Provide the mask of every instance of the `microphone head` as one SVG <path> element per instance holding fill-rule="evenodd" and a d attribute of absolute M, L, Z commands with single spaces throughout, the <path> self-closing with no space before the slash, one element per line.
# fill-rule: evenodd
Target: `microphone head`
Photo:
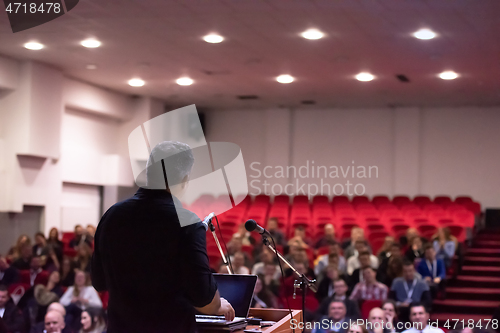
<path fill-rule="evenodd" d="M 255 220 L 251 219 L 250 219 L 246 221 L 245 226 L 246 230 L 250 232 L 254 231 L 257 227 L 257 224 Z"/>

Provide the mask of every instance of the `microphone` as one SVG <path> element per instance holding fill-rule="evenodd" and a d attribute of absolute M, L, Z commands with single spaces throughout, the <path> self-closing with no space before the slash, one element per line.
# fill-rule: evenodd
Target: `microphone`
<path fill-rule="evenodd" d="M 246 220 L 245 226 L 246 230 L 250 232 L 255 231 L 262 235 L 266 234 L 267 235 L 271 236 L 269 232 L 264 228 L 258 225 L 255 220 L 251 219 L 250 218 L 247 222 Z"/>
<path fill-rule="evenodd" d="M 203 226 L 204 226 L 206 231 L 210 228 L 211 231 L 213 231 L 212 228 L 213 226 L 211 222 L 214 217 L 215 217 L 215 213 L 213 212 L 206 216 L 205 218 L 202 222 Z M 215 228 L 214 229 L 215 231 Z"/>

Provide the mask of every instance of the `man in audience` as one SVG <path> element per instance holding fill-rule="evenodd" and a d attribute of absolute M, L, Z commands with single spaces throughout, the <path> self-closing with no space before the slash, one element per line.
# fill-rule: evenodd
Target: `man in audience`
<path fill-rule="evenodd" d="M 368 247 L 369 251 L 371 251 L 369 243 L 365 240 L 364 235 L 364 230 L 361 228 L 357 227 L 353 227 L 351 230 L 351 238 L 348 242 L 343 244 L 342 248 L 344 248 L 344 256 L 347 260 L 352 256 L 356 255 L 356 245 L 355 245 L 357 241 L 361 241 Z"/>
<path fill-rule="evenodd" d="M 74 227 L 74 238 L 71 239 L 69 243 L 69 247 L 70 247 L 76 250 L 76 249 L 80 243 L 81 242 L 85 241 L 91 247 L 91 243 L 87 238 L 85 229 L 80 225 L 79 224 Z"/>
<path fill-rule="evenodd" d="M 388 252 L 383 258 L 379 265 L 377 273 L 377 279 L 380 281 L 385 281 L 388 273 L 389 262 L 391 258 L 396 258 L 396 257 L 400 258 L 402 257 L 401 248 L 400 244 L 396 243 L 393 243 L 390 248 Z"/>
<path fill-rule="evenodd" d="M 64 307 L 61 303 L 57 302 L 52 302 L 48 307 L 46 311 L 46 313 L 53 312 L 51 311 L 59 312 L 62 316 L 63 320 L 63 324 L 66 323 L 64 319 L 66 315 L 66 311 Z M 47 329 L 45 326 L 45 320 L 43 321 L 38 323 L 31 328 L 30 333 L 43 333 L 45 328 L 46 331 Z M 69 331 L 68 327 L 64 328 L 62 332 L 64 332 Z"/>
<path fill-rule="evenodd" d="M 412 324 L 411 328 L 402 332 L 405 333 L 445 333 L 439 328 L 433 327 L 429 325 L 429 320 L 430 316 L 428 312 L 426 307 L 421 303 L 414 302 L 410 306 L 410 320 Z"/>
<path fill-rule="evenodd" d="M 400 311 L 400 319 L 404 321 L 408 320 L 409 310 L 409 305 L 414 302 L 421 302 L 427 306 L 431 306 L 431 298 L 429 290 L 429 287 L 426 282 L 416 277 L 415 269 L 413 263 L 406 259 L 403 263 L 403 278 L 397 278 L 393 281 L 389 295 L 389 298 L 396 300 L 398 306 Z"/>
<path fill-rule="evenodd" d="M 288 242 L 288 246 L 298 245 L 300 248 L 305 249 L 309 248 L 309 245 L 311 242 L 306 236 L 305 228 L 302 226 L 296 226 L 294 230 L 294 237 L 291 238 Z"/>
<path fill-rule="evenodd" d="M 48 311 L 46 315 L 45 316 L 45 329 L 47 333 L 62 333 L 65 327 L 65 324 L 63 315 L 58 311 L 52 310 L 53 311 Z"/>
<path fill-rule="evenodd" d="M 25 328 L 24 320 L 23 316 L 21 312 L 14 303 L 10 300 L 10 296 L 7 287 L 4 285 L 0 285 L 0 315 L 6 327 L 8 332 L 24 332 Z"/>
<path fill-rule="evenodd" d="M 315 249 L 326 246 L 333 242 L 337 243 L 336 242 L 335 235 L 335 229 L 333 225 L 334 224 L 326 224 L 324 227 L 324 235 L 317 241 L 315 245 Z"/>
<path fill-rule="evenodd" d="M 275 262 L 276 261 L 276 257 L 274 253 L 268 248 L 264 247 L 260 255 L 260 262 L 255 263 L 252 268 L 252 274 L 257 275 L 257 274 L 261 274 L 265 275 L 265 268 L 266 264 L 270 264 L 274 265 L 277 269 L 276 271 L 275 269 L 276 278 L 279 278 L 279 268 Z"/>
<path fill-rule="evenodd" d="M 346 273 L 346 261 L 344 257 L 340 254 L 340 248 L 339 244 L 335 241 L 330 241 L 328 244 L 328 250 L 329 250 L 328 254 L 321 255 L 317 260 L 314 270 L 317 276 L 321 275 L 326 266 L 329 265 L 330 259 L 329 255 L 337 255 L 338 261 L 338 269 L 340 274 Z"/>
<path fill-rule="evenodd" d="M 369 252 L 369 250 L 365 243 L 362 241 L 358 241 L 355 243 L 356 249 L 356 251 L 354 255 L 350 257 L 347 261 L 347 273 L 348 275 L 352 275 L 355 269 L 359 268 L 360 267 L 359 256 L 360 253 L 367 252 L 369 253 L 370 265 L 372 268 L 377 269 L 379 265 L 377 257 Z"/>
<path fill-rule="evenodd" d="M 349 276 L 349 286 L 350 290 L 353 290 L 356 284 L 363 281 L 363 270 L 366 268 L 371 267 L 371 257 L 369 252 L 368 251 L 364 251 L 359 254 L 358 258 L 360 267 L 354 270 L 352 274 L 352 275 Z"/>
<path fill-rule="evenodd" d="M 4 285 L 8 287 L 11 284 L 19 281 L 19 274 L 18 270 L 14 267 L 8 264 L 6 260 L 3 256 L 0 256 L 0 285 Z"/>
<path fill-rule="evenodd" d="M 243 252 L 236 252 L 234 255 L 231 263 L 234 270 L 233 274 L 250 274 L 249 268 L 245 266 L 245 257 Z"/>
<path fill-rule="evenodd" d="M 12 266 L 19 270 L 29 270 L 30 268 L 30 262 L 32 255 L 32 248 L 29 244 L 24 244 L 21 249 L 21 255 L 17 260 L 12 263 Z"/>
<path fill-rule="evenodd" d="M 351 300 L 358 300 L 356 301 L 365 300 L 378 300 L 383 301 L 387 298 L 388 292 L 388 288 L 383 284 L 377 281 L 376 280 L 376 273 L 374 269 L 370 267 L 363 269 L 363 277 L 364 281 L 357 283 L 350 297 Z"/>
<path fill-rule="evenodd" d="M 349 299 L 347 295 L 348 287 L 346 281 L 343 279 L 337 279 L 333 284 L 334 290 L 334 294 L 324 299 L 320 304 L 316 313 L 318 319 L 328 314 L 328 310 L 329 306 L 332 301 L 340 301 L 344 302 L 346 309 L 346 316 L 354 320 L 361 318 L 358 302 L 353 301 Z"/>
<path fill-rule="evenodd" d="M 278 219 L 274 217 L 272 217 L 268 220 L 266 228 L 273 238 L 276 244 L 277 245 L 284 246 L 287 244 L 286 239 L 283 233 L 279 229 L 278 223 Z"/>
<path fill-rule="evenodd" d="M 350 319 L 346 315 L 346 307 L 343 301 L 337 300 L 333 300 L 329 305 L 328 311 L 328 315 L 320 319 L 321 323 L 327 322 L 330 327 L 325 329 L 325 328 L 322 324 L 320 328 L 314 328 L 312 333 L 328 333 L 332 332 L 339 333 L 347 333 Z"/>
<path fill-rule="evenodd" d="M 369 313 L 368 319 L 366 323 L 366 326 L 368 333 L 387 333 L 391 330 L 387 329 L 387 324 L 384 311 L 380 308 L 378 307 L 374 307 L 376 308 L 371 309 Z"/>
<path fill-rule="evenodd" d="M 41 257 L 39 256 L 33 256 L 30 261 L 30 285 L 33 286 L 34 286 L 37 276 L 43 271 L 41 265 Z"/>
<path fill-rule="evenodd" d="M 441 298 L 444 298 L 444 290 L 445 286 L 444 284 L 446 276 L 446 270 L 444 262 L 442 259 L 437 259 L 436 254 L 434 248 L 432 244 L 429 243 L 424 246 L 424 257 L 419 264 L 417 269 L 422 278 L 426 281 L 430 288 L 432 298 L 435 299 L 440 291 L 442 293 Z"/>

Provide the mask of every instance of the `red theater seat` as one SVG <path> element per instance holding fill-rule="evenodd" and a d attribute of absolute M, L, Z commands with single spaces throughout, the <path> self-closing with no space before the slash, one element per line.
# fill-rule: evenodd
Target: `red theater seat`
<path fill-rule="evenodd" d="M 407 204 L 410 204 L 411 202 L 410 198 L 407 196 L 395 196 L 392 201 L 395 205 L 400 207 Z"/>
<path fill-rule="evenodd" d="M 372 309 L 378 307 L 380 308 L 382 306 L 382 302 L 379 300 L 367 300 L 365 301 L 364 301 L 361 307 L 361 314 L 363 319 L 368 319 L 369 314 Z"/>

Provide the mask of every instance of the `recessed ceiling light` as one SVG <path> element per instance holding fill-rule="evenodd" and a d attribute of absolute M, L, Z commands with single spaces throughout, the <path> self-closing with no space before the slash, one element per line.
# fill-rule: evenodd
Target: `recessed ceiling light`
<path fill-rule="evenodd" d="M 178 79 L 177 78 L 176 83 L 179 85 L 184 86 L 188 86 L 193 84 L 194 82 L 191 78 L 187 77 L 182 77 Z"/>
<path fill-rule="evenodd" d="M 291 75 L 285 74 L 286 75 L 281 75 L 276 78 L 277 82 L 285 84 L 290 83 L 294 81 L 294 79 Z"/>
<path fill-rule="evenodd" d="M 88 64 L 87 66 L 86 64 L 86 69 L 93 70 L 97 69 L 97 65 L 93 64 Z"/>
<path fill-rule="evenodd" d="M 363 72 L 358 74 L 354 77 L 359 81 L 365 82 L 372 81 L 375 77 L 375 76 L 369 73 Z"/>
<path fill-rule="evenodd" d="M 128 83 L 130 86 L 135 87 L 139 87 L 144 86 L 145 82 L 145 81 L 139 78 L 134 78 L 130 80 L 129 79 Z"/>
<path fill-rule="evenodd" d="M 324 33 L 320 31 L 317 29 L 308 29 L 301 34 L 302 37 L 310 40 L 314 40 L 321 39 L 323 36 L 324 38 Z"/>
<path fill-rule="evenodd" d="M 429 29 L 421 29 L 417 31 L 412 35 L 415 37 L 422 40 L 428 40 L 432 39 L 436 37 L 436 33 L 432 31 Z"/>
<path fill-rule="evenodd" d="M 210 34 L 203 37 L 203 38 L 206 42 L 211 43 L 219 43 L 223 41 L 225 39 L 221 36 L 216 34 Z"/>
<path fill-rule="evenodd" d="M 44 46 L 44 45 L 40 43 L 36 42 L 27 42 L 29 43 L 25 43 L 24 46 L 26 49 L 35 50 L 39 50 L 45 47 Z"/>
<path fill-rule="evenodd" d="M 81 45 L 88 48 L 96 48 L 100 46 L 101 46 L 101 42 L 95 39 L 88 39 L 81 41 Z"/>
<path fill-rule="evenodd" d="M 452 71 L 445 71 L 441 73 L 440 72 L 439 76 L 441 79 L 446 80 L 452 80 L 457 78 L 458 76 L 458 74 Z"/>

